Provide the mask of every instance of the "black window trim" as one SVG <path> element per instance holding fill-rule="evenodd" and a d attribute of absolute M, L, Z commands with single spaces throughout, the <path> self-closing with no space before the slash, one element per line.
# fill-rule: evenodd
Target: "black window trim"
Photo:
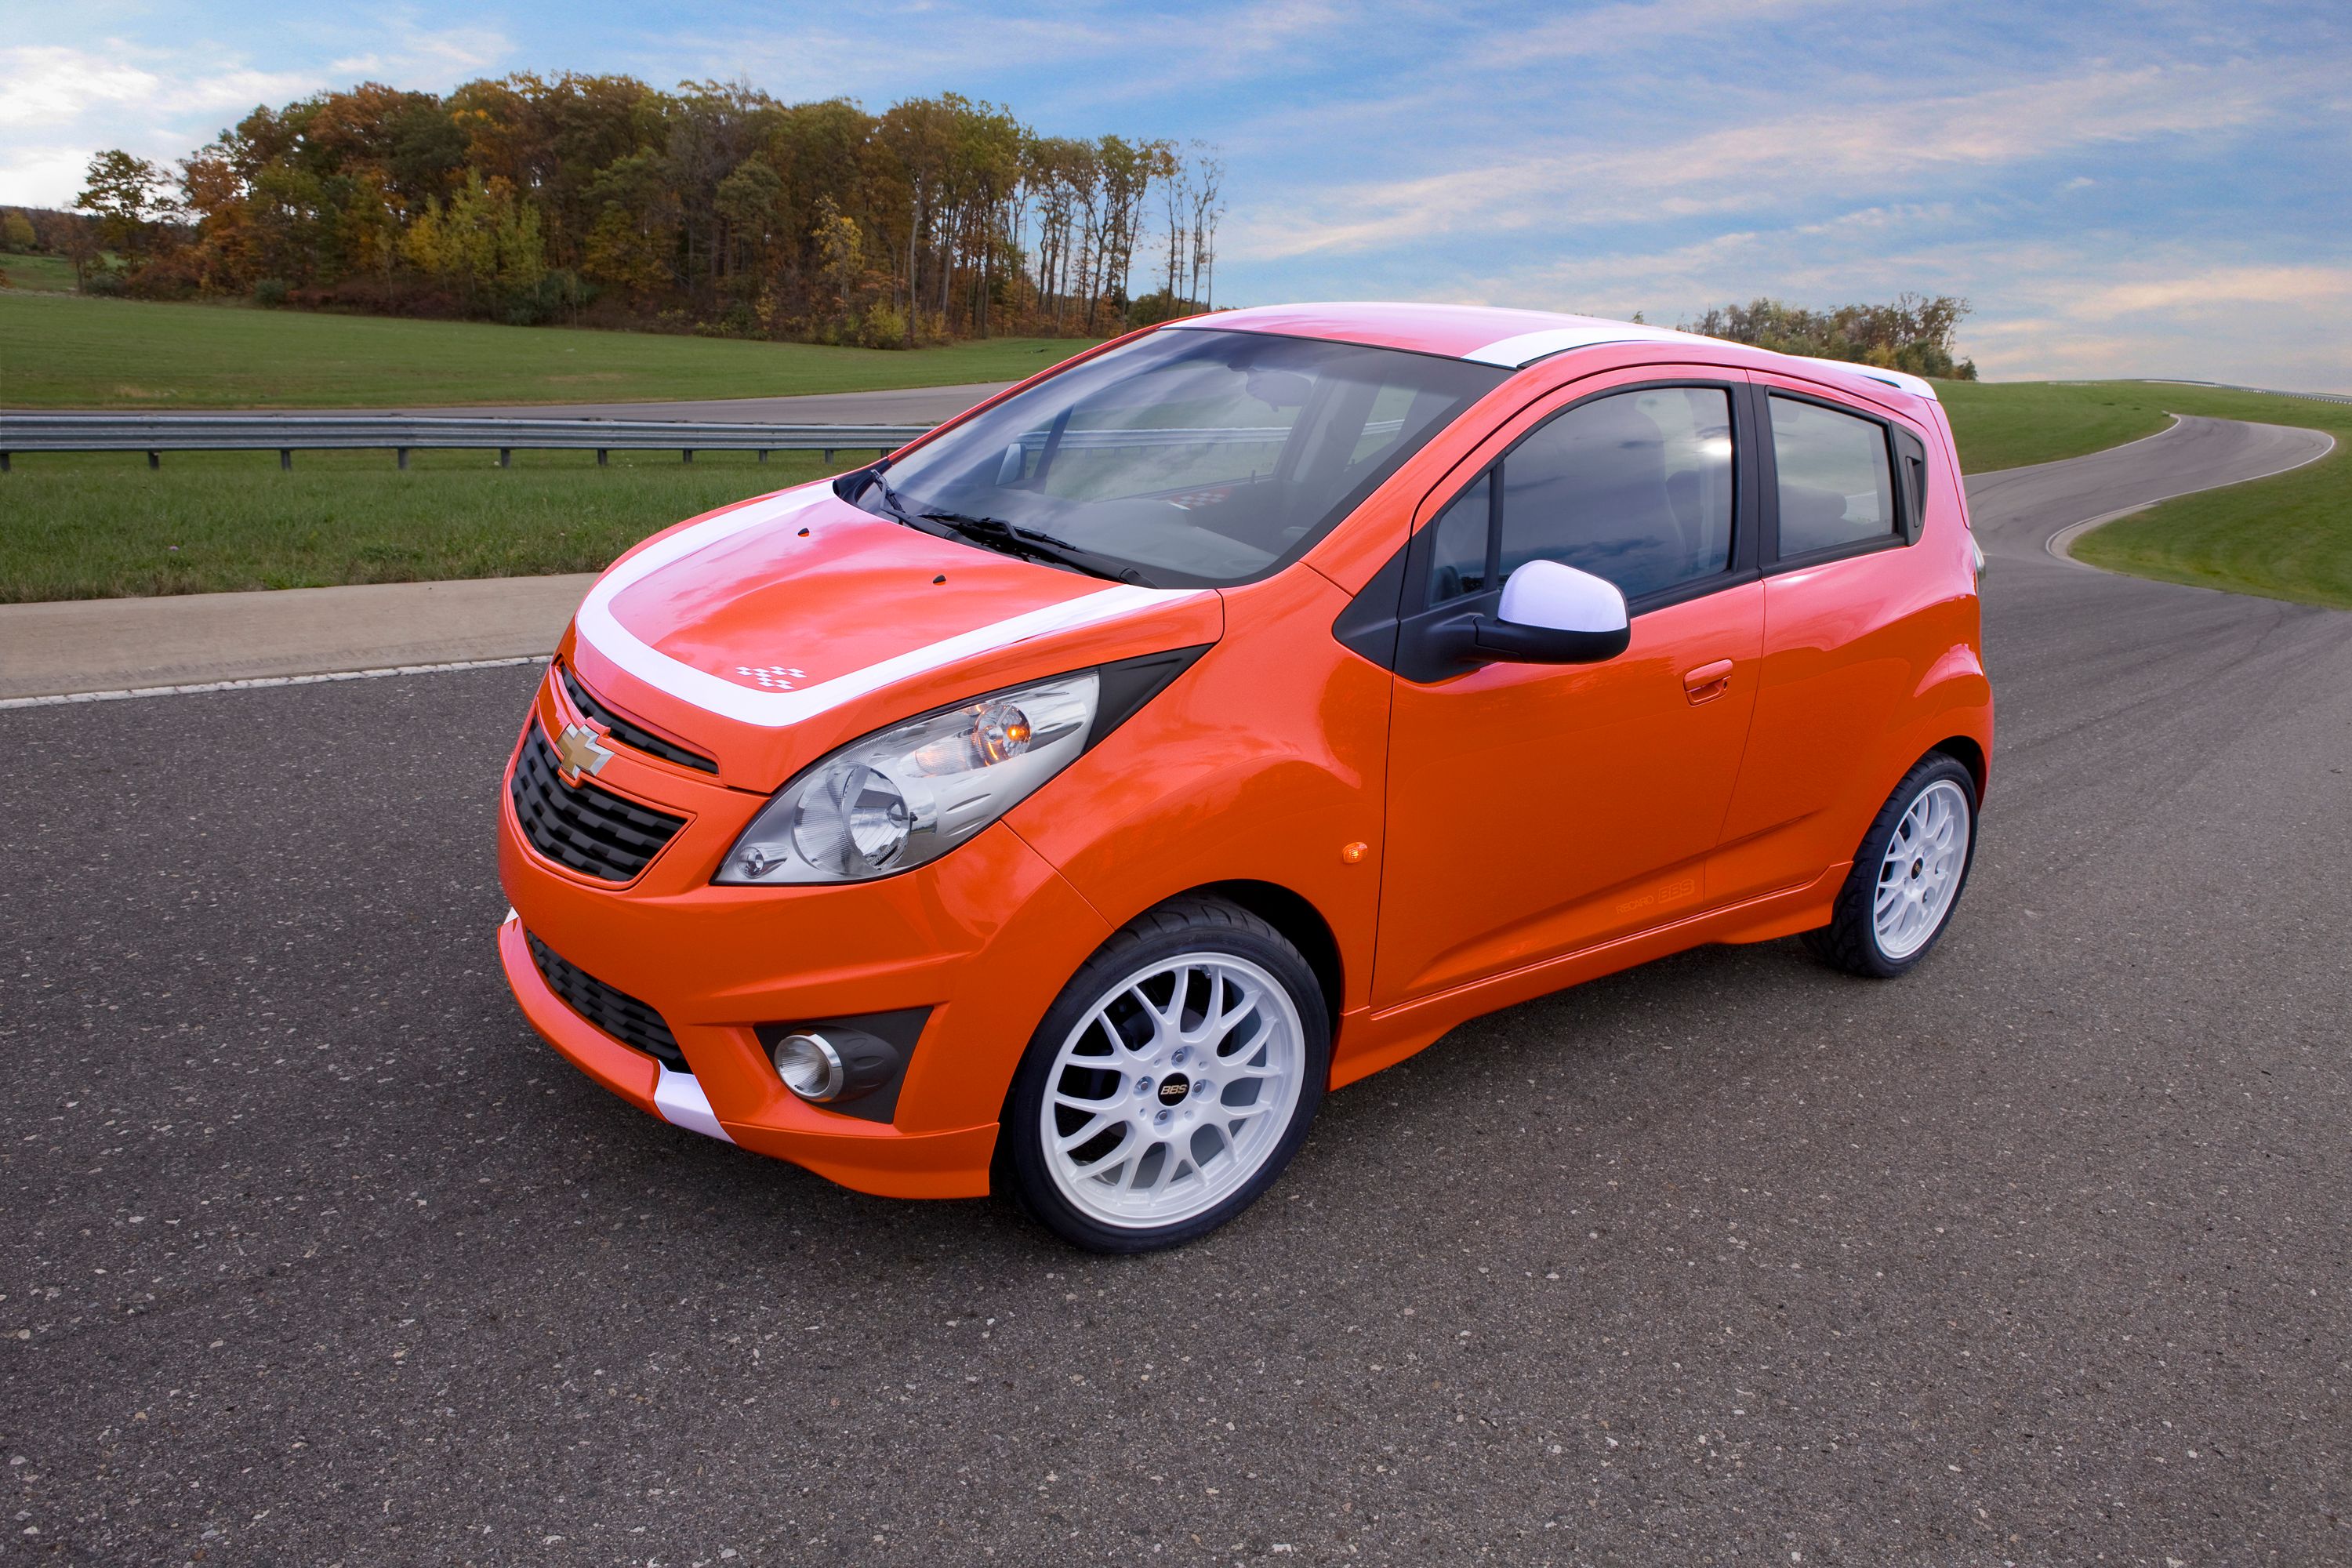
<path fill-rule="evenodd" d="M 1766 488 L 1756 453 L 1766 433 L 1754 423 L 1761 406 L 1749 396 L 1753 385 L 1743 378 L 1695 374 L 1672 374 L 1593 388 L 1550 410 L 1476 468 L 1432 488 L 1445 499 L 1425 510 L 1411 536 L 1334 622 L 1333 636 L 1359 655 L 1418 682 L 1434 682 L 1469 672 L 1475 665 L 1452 665 L 1443 668 L 1416 658 L 1412 628 L 1467 614 L 1494 613 L 1503 586 L 1493 580 L 1499 567 L 1503 485 L 1492 487 L 1487 528 L 1487 588 L 1433 605 L 1424 603 L 1438 519 L 1468 490 L 1502 468 L 1513 451 L 1556 420 L 1604 397 L 1654 390 L 1694 388 L 1725 393 L 1733 433 L 1733 531 L 1730 563 L 1727 570 L 1627 600 L 1629 619 L 1760 580 Z"/>
<path fill-rule="evenodd" d="M 1751 424 L 1759 437 L 1755 444 L 1761 507 L 1761 574 L 1768 576 L 1910 546 L 1921 536 L 1927 474 L 1925 445 L 1917 436 L 1885 416 L 1829 396 L 1759 383 L 1750 384 Z M 1811 405 L 1880 426 L 1885 447 L 1896 519 L 1895 527 L 1882 534 L 1794 554 L 1780 553 L 1778 471 L 1769 404 L 1773 398 Z"/>

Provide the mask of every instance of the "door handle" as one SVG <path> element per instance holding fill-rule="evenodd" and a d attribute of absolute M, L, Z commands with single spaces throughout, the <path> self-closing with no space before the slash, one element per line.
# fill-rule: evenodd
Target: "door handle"
<path fill-rule="evenodd" d="M 1727 691 L 1734 667 L 1733 660 L 1721 659 L 1690 669 L 1683 678 L 1688 701 L 1695 706 L 1720 698 Z"/>

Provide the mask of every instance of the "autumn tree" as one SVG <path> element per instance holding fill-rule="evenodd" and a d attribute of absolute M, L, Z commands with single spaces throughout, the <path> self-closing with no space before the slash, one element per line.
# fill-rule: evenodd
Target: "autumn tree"
<path fill-rule="evenodd" d="M 1167 223 L 1171 277 L 1203 252 L 1194 187 L 1170 143 L 1129 138 L 1039 139 L 1009 109 L 952 94 L 909 100 L 875 114 L 844 99 L 787 105 L 742 82 L 690 81 L 665 92 L 626 76 L 520 74 L 464 83 L 445 96 L 368 83 L 254 110 L 181 162 L 175 198 L 152 166 L 113 153 L 93 167 L 85 246 L 117 249 L 132 290 L 228 293 L 260 289 L 299 303 L 538 320 L 557 310 L 594 321 L 896 345 L 999 330 L 1098 332 L 1141 317 L 1129 299 L 1136 258 L 1156 257 L 1145 230 Z"/>

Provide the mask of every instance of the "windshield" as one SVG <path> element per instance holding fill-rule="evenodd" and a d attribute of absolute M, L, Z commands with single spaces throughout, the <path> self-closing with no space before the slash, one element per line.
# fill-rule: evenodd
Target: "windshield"
<path fill-rule="evenodd" d="M 1261 577 L 1302 554 L 1428 440 L 1508 374 L 1494 367 L 1402 351 L 1239 331 L 1189 328 L 1160 331 L 1062 373 L 904 456 L 857 503 L 991 546 L 1155 585 L 1218 585 Z"/>

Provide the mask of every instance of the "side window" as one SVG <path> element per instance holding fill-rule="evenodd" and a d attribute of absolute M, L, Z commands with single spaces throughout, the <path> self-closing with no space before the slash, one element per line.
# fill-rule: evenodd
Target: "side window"
<path fill-rule="evenodd" d="M 1769 398 L 1779 500 L 1779 553 L 1784 557 L 1872 541 L 1893 534 L 1898 527 L 1886 432 L 1877 422 L 1778 395 Z"/>
<path fill-rule="evenodd" d="M 1508 454 L 1502 468 L 1500 579 L 1533 558 L 1558 560 L 1610 580 L 1630 599 L 1727 571 L 1730 558 L 1733 505 L 1731 417 L 1728 393 L 1718 388 L 1673 387 L 1624 392 L 1579 405 L 1536 430 Z"/>
<path fill-rule="evenodd" d="M 1433 605 L 1454 598 L 1486 591 L 1493 473 L 1489 471 L 1451 502 L 1432 526 L 1433 546 L 1429 574 L 1428 604 Z"/>

